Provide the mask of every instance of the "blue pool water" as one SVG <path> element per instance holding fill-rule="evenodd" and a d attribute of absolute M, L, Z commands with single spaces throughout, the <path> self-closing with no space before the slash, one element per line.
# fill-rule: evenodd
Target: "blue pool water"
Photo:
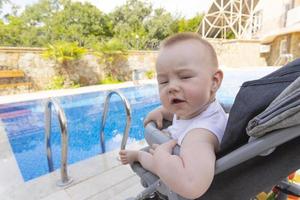
<path fill-rule="evenodd" d="M 24 180 L 27 181 L 42 175 L 48 173 L 48 169 L 45 146 L 44 125 L 44 106 L 45 100 L 39 100 L 12 104 L 0 105 L 0 117 L 5 127 L 15 157 Z M 70 164 L 96 155 L 103 152 L 100 146 L 99 132 L 101 121 L 101 117 L 103 109 L 103 105 L 107 92 L 103 91 L 76 95 L 66 96 L 57 98 L 65 112 L 68 121 L 69 145 L 68 163 Z M 130 130 L 128 143 L 143 139 L 143 120 L 148 112 L 159 105 L 157 86 L 153 84 L 141 86 L 119 89 L 126 97 L 129 101 L 132 111 L 132 122 Z M 110 107 L 105 128 L 105 135 L 106 151 L 119 148 L 125 124 L 126 114 L 122 103 L 118 97 L 114 95 L 111 99 Z M 223 103 L 232 103 L 237 92 L 242 82 L 260 77 L 275 69 L 272 68 L 260 68 L 262 69 L 235 71 L 226 71 L 222 85 L 216 97 Z M 60 132 L 58 120 L 55 114 L 52 114 L 52 135 L 51 142 L 55 169 L 59 168 L 60 164 Z"/>

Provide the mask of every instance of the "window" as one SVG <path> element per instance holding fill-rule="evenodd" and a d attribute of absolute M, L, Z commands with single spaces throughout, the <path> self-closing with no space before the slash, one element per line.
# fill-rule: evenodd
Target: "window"
<path fill-rule="evenodd" d="M 253 16 L 253 20 L 252 24 L 253 22 L 252 27 L 253 25 L 252 33 L 254 34 L 258 32 L 261 28 L 262 27 L 262 23 L 263 15 L 262 10 L 258 10 L 260 11 L 255 12 Z"/>
<path fill-rule="evenodd" d="M 279 51 L 280 55 L 283 55 L 288 53 L 287 46 L 287 41 L 288 40 L 284 39 L 280 41 L 280 46 Z"/>

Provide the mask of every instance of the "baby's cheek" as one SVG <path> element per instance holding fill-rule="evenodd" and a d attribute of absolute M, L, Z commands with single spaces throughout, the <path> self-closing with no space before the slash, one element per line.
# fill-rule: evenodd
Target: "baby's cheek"
<path fill-rule="evenodd" d="M 160 93 L 159 97 L 160 95 L 160 100 L 162 104 L 164 107 L 168 107 L 168 97 L 162 93 Z"/>
<path fill-rule="evenodd" d="M 203 90 L 201 91 L 196 91 L 191 94 L 191 97 L 195 103 L 199 104 L 203 104 L 203 105 L 207 103 L 209 101 L 210 97 L 210 91 L 208 90 Z"/>
<path fill-rule="evenodd" d="M 162 90 L 160 88 L 159 90 L 159 96 L 161 101 L 163 101 L 165 95 L 164 95 Z"/>

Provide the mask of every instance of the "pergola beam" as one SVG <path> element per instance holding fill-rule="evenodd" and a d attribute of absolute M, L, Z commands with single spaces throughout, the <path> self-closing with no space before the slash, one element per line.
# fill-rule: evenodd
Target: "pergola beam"
<path fill-rule="evenodd" d="M 229 1 L 221 0 L 213 0 L 212 5 L 208 13 L 204 17 L 197 31 L 205 38 L 215 38 L 221 36 L 221 38 L 226 39 L 227 34 L 229 31 L 233 33 L 237 39 L 247 39 L 252 36 L 254 9 L 257 4 L 259 0 L 227 0 Z"/>

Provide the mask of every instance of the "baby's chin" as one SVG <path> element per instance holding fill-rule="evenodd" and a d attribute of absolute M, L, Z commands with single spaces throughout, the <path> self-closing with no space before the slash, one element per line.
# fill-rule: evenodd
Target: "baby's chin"
<path fill-rule="evenodd" d="M 178 117 L 176 118 L 183 120 L 188 120 L 193 118 L 194 117 L 198 115 L 196 114 L 197 115 L 191 114 L 187 114 L 189 113 L 183 114 L 184 113 L 179 113 L 175 115 Z"/>
<path fill-rule="evenodd" d="M 187 120 L 191 119 L 199 115 L 202 111 L 203 110 L 199 110 L 199 111 L 191 113 L 175 113 L 178 118 L 178 119 Z"/>

